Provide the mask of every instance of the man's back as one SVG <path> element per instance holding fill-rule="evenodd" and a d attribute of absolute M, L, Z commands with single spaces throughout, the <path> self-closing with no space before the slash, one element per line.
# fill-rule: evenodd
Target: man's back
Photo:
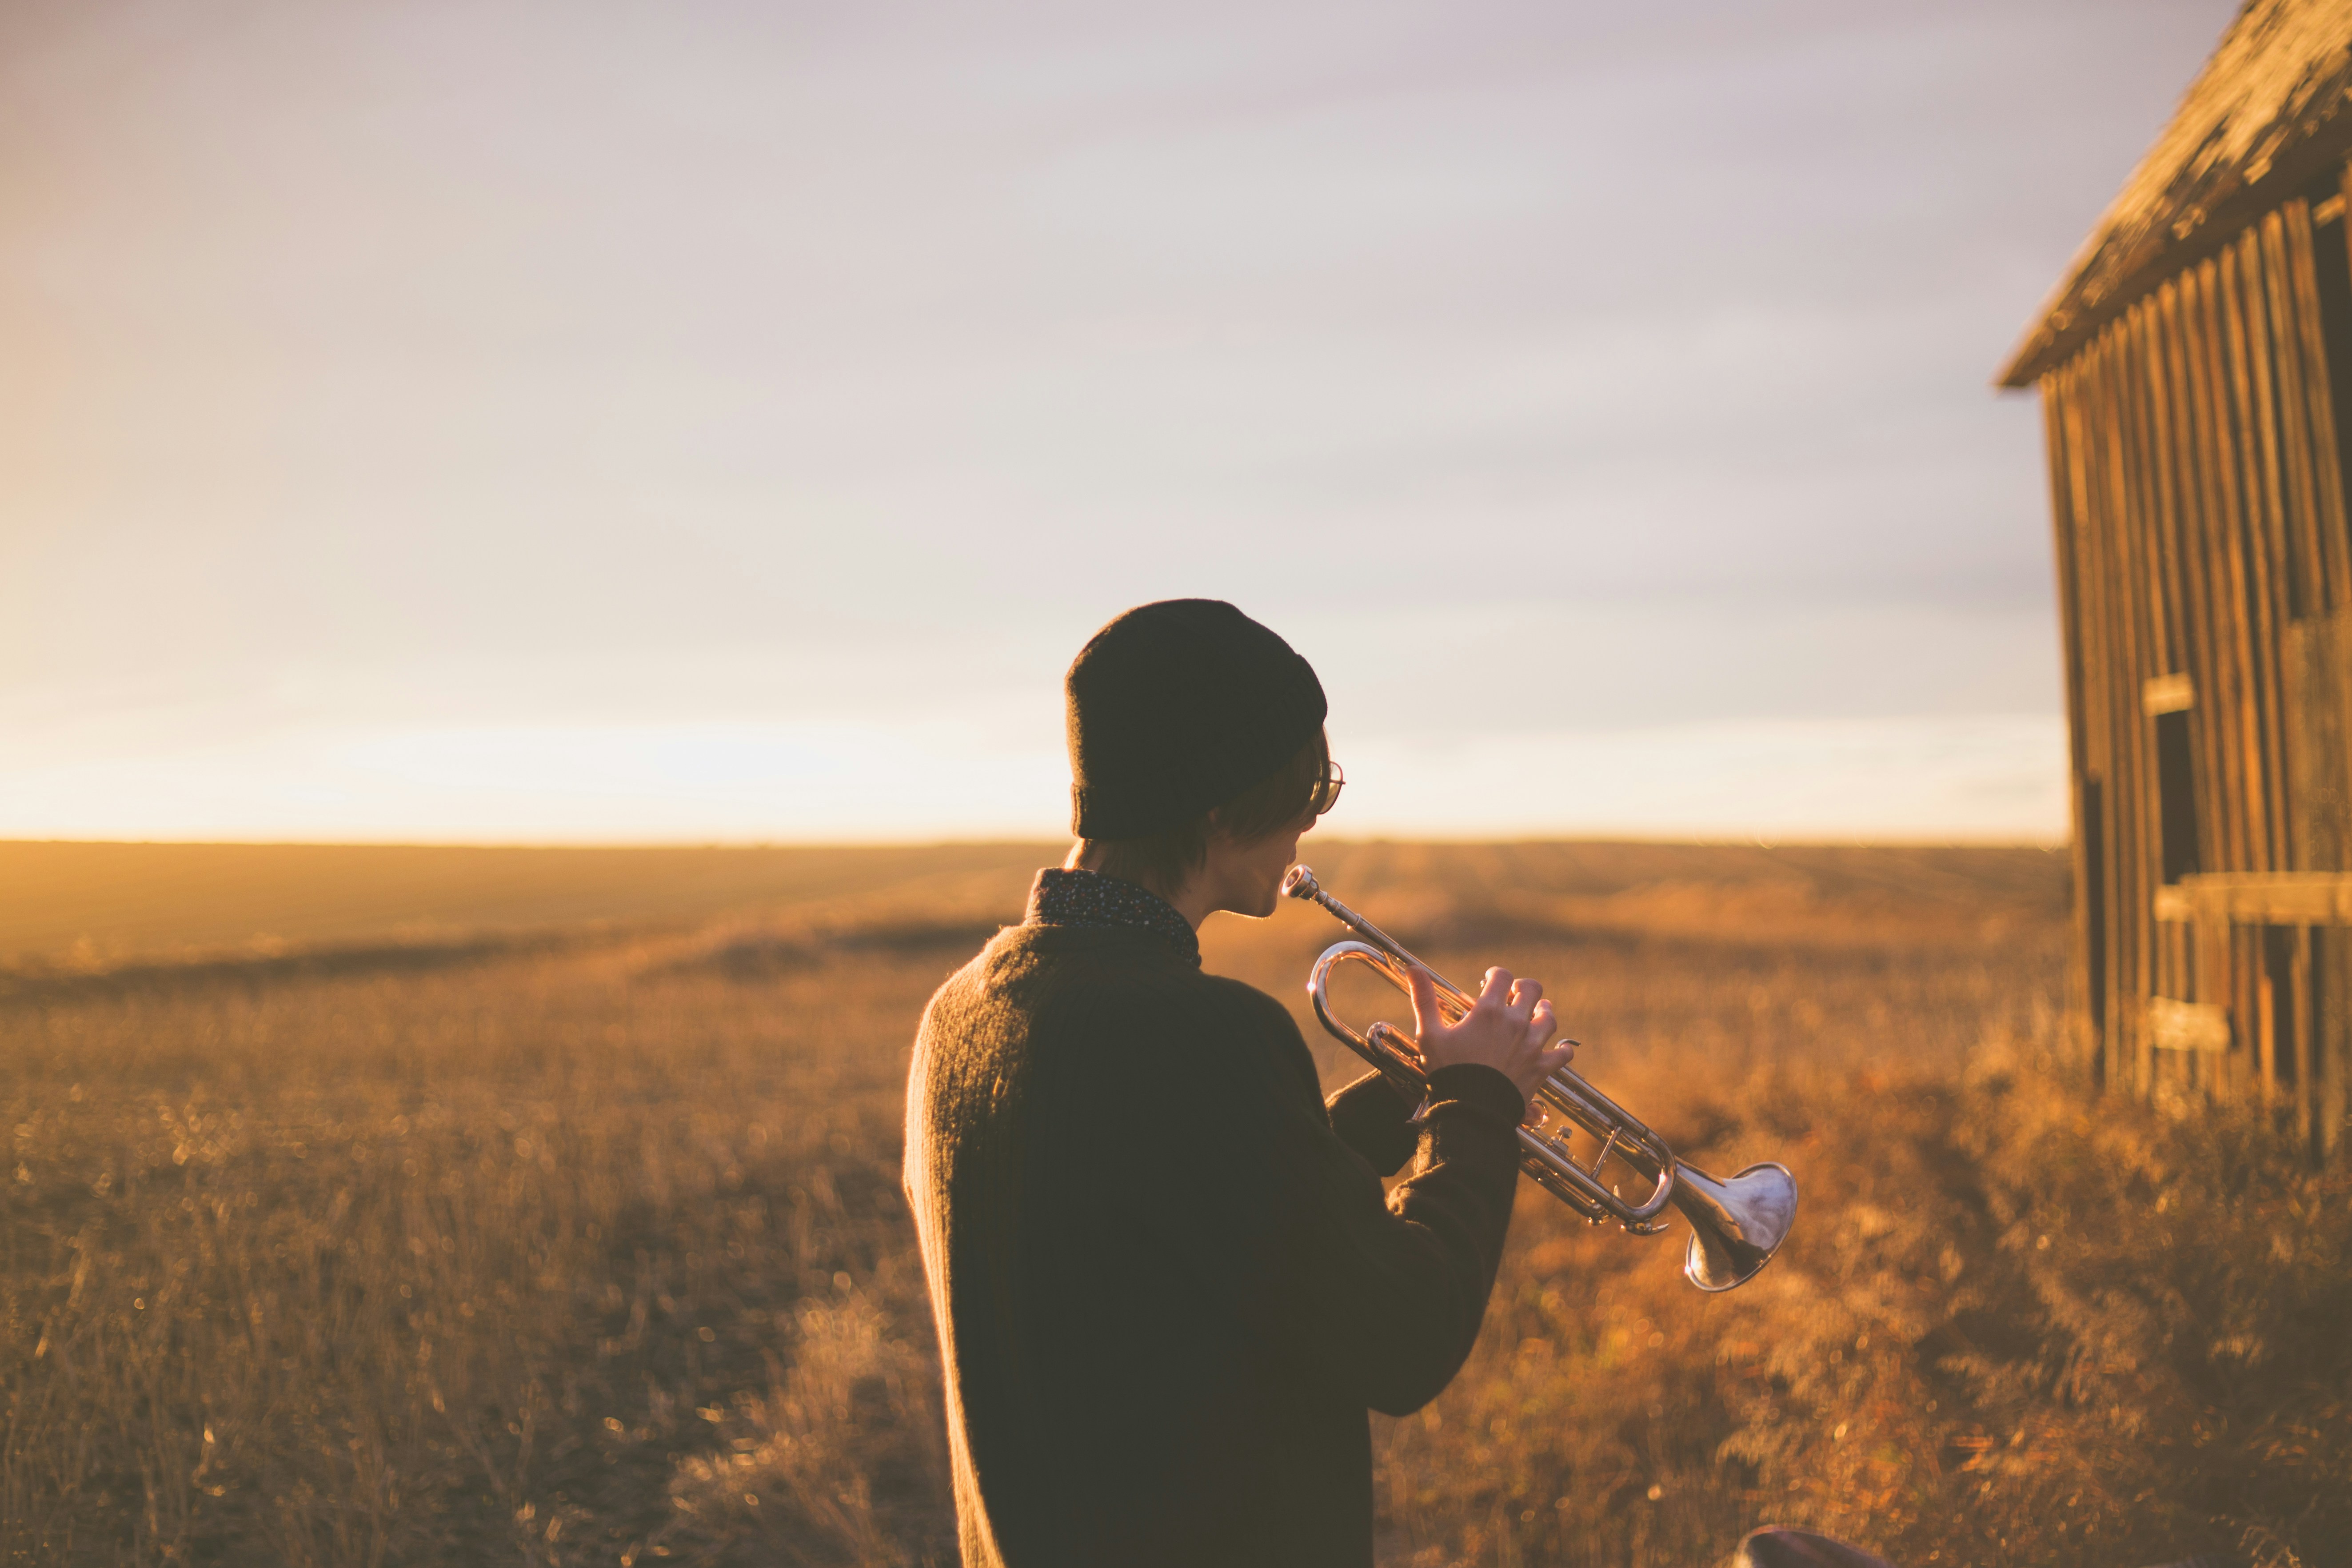
<path fill-rule="evenodd" d="M 1414 1143 L 1400 1102 L 1376 1079 L 1348 1094 L 1357 1152 L 1334 1133 L 1307 1049 L 1283 1007 L 1239 983 L 1207 976 L 1167 932 L 1131 923 L 1045 924 L 1031 921 L 1003 932 L 935 995 L 919 1034 L 909 1092 L 907 1175 L 939 1321 L 965 1559 L 969 1564 L 1370 1563 L 1371 1508 L 1367 1407 L 1407 1411 L 1433 1397 L 1466 1355 L 1490 1289 L 1512 1195 L 1517 1090 L 1490 1068 L 1447 1068 L 1416 1173 L 1388 1208 L 1368 1153 L 1391 1171 Z"/>

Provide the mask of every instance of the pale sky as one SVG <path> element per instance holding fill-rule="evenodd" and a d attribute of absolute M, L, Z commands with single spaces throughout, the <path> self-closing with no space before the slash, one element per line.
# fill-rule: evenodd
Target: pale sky
<path fill-rule="evenodd" d="M 1068 819 L 1059 678 L 1087 634 L 1129 604 L 1182 594 L 1227 597 L 1284 634 L 1322 672 L 1349 785 L 1334 832 L 2056 838 L 2065 832 L 2063 723 L 2038 408 L 1988 384 L 2234 10 L 2225 0 L 1663 0 L 1654 4 L 622 4 L 610 0 L 9 0 L 0 26 L 0 837 L 751 841 L 1057 834 Z"/>

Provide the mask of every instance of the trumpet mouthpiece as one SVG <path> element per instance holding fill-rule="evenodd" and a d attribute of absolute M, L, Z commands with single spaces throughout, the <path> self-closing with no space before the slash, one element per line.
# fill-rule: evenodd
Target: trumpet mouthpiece
<path fill-rule="evenodd" d="M 1292 867 L 1286 875 L 1281 885 L 1282 893 L 1291 898 L 1312 900 L 1320 891 L 1318 883 L 1310 868 L 1302 863 Z"/>

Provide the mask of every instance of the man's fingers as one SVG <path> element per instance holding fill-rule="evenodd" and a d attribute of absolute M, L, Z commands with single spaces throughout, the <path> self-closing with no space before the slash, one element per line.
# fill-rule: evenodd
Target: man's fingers
<path fill-rule="evenodd" d="M 1532 1007 L 1541 1000 L 1545 990 L 1540 982 L 1531 979 L 1521 979 L 1515 982 L 1512 992 L 1512 1002 L 1515 1006 Z"/>
<path fill-rule="evenodd" d="M 1576 1047 L 1575 1042 L 1563 1042 L 1560 1047 L 1541 1052 L 1536 1059 L 1536 1070 L 1533 1082 L 1539 1087 L 1570 1064 Z M 1530 1091 L 1526 1120 L 1531 1126 L 1540 1120 L 1536 1093 Z"/>
<path fill-rule="evenodd" d="M 1482 991 L 1477 1000 L 1482 1006 L 1491 1004 L 1507 1005 L 1514 978 L 1508 971 L 1497 967 L 1487 970 Z"/>
<path fill-rule="evenodd" d="M 1559 1026 L 1552 1005 L 1548 999 L 1536 1004 L 1529 1024 L 1529 1040 L 1531 1044 L 1540 1045 L 1553 1037 Z"/>
<path fill-rule="evenodd" d="M 1416 965 L 1408 970 L 1417 1038 L 1425 1044 L 1435 1028 L 1442 1025 L 1443 1017 L 1437 1004 L 1433 984 L 1427 971 Z"/>

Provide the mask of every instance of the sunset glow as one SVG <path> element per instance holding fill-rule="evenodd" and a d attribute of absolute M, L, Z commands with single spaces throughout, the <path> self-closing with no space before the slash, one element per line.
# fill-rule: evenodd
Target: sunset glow
<path fill-rule="evenodd" d="M 199 13 L 146 3 L 13 5 L 0 26 L 0 323 L 13 347 L 0 374 L 0 836 L 790 840 L 1055 832 L 1064 823 L 1057 679 L 1084 637 L 1128 604 L 1184 594 L 1232 598 L 1317 661 L 1357 786 L 1339 832 L 2063 836 L 2057 650 L 2034 406 L 1986 389 L 2000 356 L 2227 16 L 2227 5 L 1727 5 L 1665 13 L 1219 7 L 770 12 L 748 6 L 303 5 L 245 0 Z"/>

